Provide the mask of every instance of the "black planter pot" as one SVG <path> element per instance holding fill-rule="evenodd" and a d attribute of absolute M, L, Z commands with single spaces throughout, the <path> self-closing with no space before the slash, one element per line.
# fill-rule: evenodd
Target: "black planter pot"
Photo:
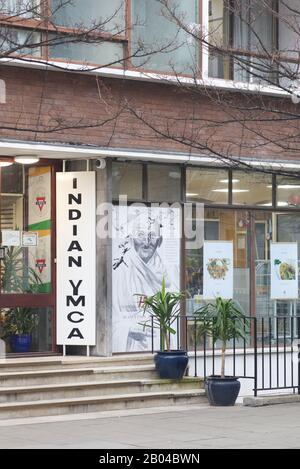
<path fill-rule="evenodd" d="M 228 377 L 222 378 L 219 376 L 211 376 L 206 378 L 205 383 L 205 388 L 207 396 L 211 405 L 216 406 L 234 406 L 234 405 L 239 393 L 241 384 L 236 377 Z"/>
<path fill-rule="evenodd" d="M 184 376 L 188 363 L 188 356 L 186 351 L 180 350 L 170 351 L 158 352 L 154 357 L 155 366 L 160 378 L 163 379 L 180 379 Z"/>

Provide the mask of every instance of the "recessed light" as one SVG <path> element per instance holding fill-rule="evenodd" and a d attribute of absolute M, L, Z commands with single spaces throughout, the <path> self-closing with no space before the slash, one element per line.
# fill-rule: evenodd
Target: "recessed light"
<path fill-rule="evenodd" d="M 23 156 L 18 156 L 14 157 L 14 161 L 17 163 L 22 164 L 33 164 L 39 162 L 39 157 L 38 157 L 34 155 L 21 155 Z"/>
<path fill-rule="evenodd" d="M 195 197 L 200 195 L 197 193 L 186 193 L 186 196 L 189 197 Z"/>
<path fill-rule="evenodd" d="M 247 193 L 251 191 L 247 189 L 246 189 L 233 189 L 232 192 L 235 193 Z M 212 192 L 225 193 L 229 192 L 228 191 L 228 189 L 215 189 L 213 190 L 212 191 Z"/>
<path fill-rule="evenodd" d="M 227 179 L 223 179 L 219 181 L 222 183 L 229 183 L 229 180 Z M 232 183 L 237 183 L 241 181 L 238 179 L 232 179 Z"/>
<path fill-rule="evenodd" d="M 12 165 L 14 163 L 10 161 L 0 161 L 0 167 L 7 167 Z"/>

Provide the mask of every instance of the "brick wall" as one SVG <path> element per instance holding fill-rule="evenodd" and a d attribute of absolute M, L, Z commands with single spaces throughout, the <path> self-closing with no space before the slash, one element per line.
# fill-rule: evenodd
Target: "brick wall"
<path fill-rule="evenodd" d="M 284 137 L 294 132 L 298 134 L 298 122 L 291 127 L 290 123 L 267 122 L 260 117 L 269 117 L 268 111 L 261 111 L 269 98 L 242 96 L 237 93 L 220 94 L 204 91 L 189 92 L 176 86 L 116 79 L 101 79 L 91 76 L 60 72 L 32 70 L 14 67 L 1 67 L 0 78 L 6 81 L 6 103 L 0 104 L 0 137 L 21 140 L 78 144 L 167 151 L 179 151 L 188 152 L 191 144 L 193 153 L 203 153 L 206 147 L 224 155 L 242 155 L 260 157 L 283 157 L 282 148 L 271 143 L 279 133 Z M 290 102 L 278 99 L 273 99 L 279 109 L 291 106 Z M 284 152 L 286 157 L 297 157 L 297 152 L 288 150 Z M 251 120 L 245 125 L 238 124 L 246 118 Z M 183 138 L 188 145 L 181 144 Z M 257 111 L 252 111 L 256 105 Z"/>

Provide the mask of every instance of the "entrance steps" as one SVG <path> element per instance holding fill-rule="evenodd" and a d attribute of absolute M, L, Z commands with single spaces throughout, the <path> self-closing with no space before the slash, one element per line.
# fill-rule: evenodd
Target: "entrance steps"
<path fill-rule="evenodd" d="M 133 355 L 104 358 L 100 357 L 55 357 L 39 359 L 0 360 L 0 419 L 76 414 L 114 410 L 118 410 L 193 404 L 207 403 L 203 387 L 203 379 L 186 377 L 180 381 L 158 379 L 151 354 L 145 355 Z"/>

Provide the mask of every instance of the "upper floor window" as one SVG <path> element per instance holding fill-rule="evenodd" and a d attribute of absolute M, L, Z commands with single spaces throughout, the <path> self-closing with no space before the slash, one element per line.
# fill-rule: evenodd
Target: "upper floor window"
<path fill-rule="evenodd" d="M 37 0 L 0 0 L 0 9 L 3 14 L 11 17 L 14 16 L 21 16 L 27 18 L 31 18 L 37 16 L 41 12 L 40 7 L 41 1 Z"/>
<path fill-rule="evenodd" d="M 53 22 L 57 25 L 80 29 L 85 28 L 97 31 L 106 31 L 115 34 L 124 34 L 125 26 L 125 2 L 122 0 L 111 0 L 107 1 L 91 0 L 72 0 L 71 2 L 67 2 L 60 0 L 52 0 L 51 5 Z"/>
<path fill-rule="evenodd" d="M 108 1 L 90 0 L 0 0 L 0 56 L 16 54 L 41 56 L 45 61 L 51 58 L 74 62 L 85 63 L 106 66 L 119 66 L 125 56 L 125 47 L 127 42 L 126 33 L 125 10 L 125 0 L 112 0 Z"/>
<path fill-rule="evenodd" d="M 237 81 L 258 83 L 263 82 L 274 84 L 277 76 L 277 62 L 272 60 L 272 54 L 278 47 L 278 30 L 277 26 L 278 16 L 278 0 L 209 0 L 209 77 L 231 79 Z"/>
<path fill-rule="evenodd" d="M 135 67 L 141 67 L 145 69 L 157 71 L 172 72 L 177 74 L 192 73 L 196 70 L 198 59 L 198 45 L 189 32 L 199 24 L 198 18 L 199 14 L 198 5 L 198 0 L 171 0 L 167 2 L 158 0 L 131 0 L 132 12 L 132 54 L 134 55 L 132 62 Z"/>

